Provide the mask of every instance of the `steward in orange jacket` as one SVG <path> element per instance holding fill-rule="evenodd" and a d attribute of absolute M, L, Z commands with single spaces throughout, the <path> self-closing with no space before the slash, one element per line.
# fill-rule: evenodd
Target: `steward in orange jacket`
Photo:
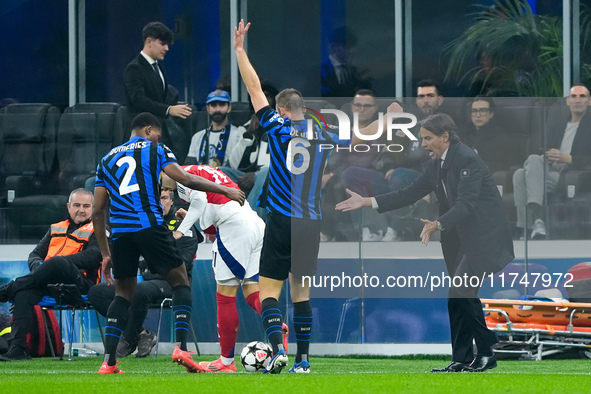
<path fill-rule="evenodd" d="M 74 284 L 83 295 L 87 293 L 91 286 L 98 283 L 102 257 L 91 219 L 93 204 L 93 194 L 85 189 L 76 189 L 71 193 L 67 204 L 69 216 L 66 220 L 53 224 L 45 235 L 29 256 L 28 262 L 31 272 L 10 282 L 4 286 L 0 287 L 0 302 L 14 301 L 12 331 L 13 337 L 8 352 L 0 356 L 0 361 L 9 361 L 30 359 L 26 338 L 35 328 L 34 306 L 48 293 L 47 285 L 57 283 Z"/>
<path fill-rule="evenodd" d="M 52 224 L 47 232 L 36 247 L 30 254 L 28 260 L 29 269 L 33 271 L 46 261 L 55 256 L 68 256 L 66 259 L 76 266 L 89 282 L 88 287 L 99 282 L 100 276 L 100 263 L 102 259 L 98 243 L 94 234 L 94 228 L 90 219 L 78 224 L 74 223 L 70 217 L 64 221 Z M 86 294 L 86 290 L 81 293 Z"/>

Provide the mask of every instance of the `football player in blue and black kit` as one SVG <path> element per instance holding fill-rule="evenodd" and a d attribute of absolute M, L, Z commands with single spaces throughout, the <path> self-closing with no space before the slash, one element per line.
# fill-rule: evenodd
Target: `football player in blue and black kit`
<path fill-rule="evenodd" d="M 162 274 L 173 290 L 173 311 L 175 322 L 175 336 L 179 344 L 173 352 L 173 361 L 185 366 L 189 372 L 201 372 L 202 368 L 192 358 L 186 347 L 186 343 L 192 307 L 192 298 L 185 266 L 175 245 L 172 234 L 163 224 L 163 210 L 160 204 L 160 177 L 162 171 L 178 182 L 192 189 L 222 194 L 229 198 L 243 204 L 245 197 L 241 191 L 220 185 L 200 177 L 188 173 L 179 166 L 171 150 L 158 142 L 162 134 L 161 124 L 156 117 L 149 113 L 142 113 L 133 118 L 131 139 L 122 145 L 114 148 L 102 159 L 97 168 L 93 221 L 103 260 L 103 274 L 107 283 L 111 284 L 115 276 L 116 295 L 108 310 L 105 334 L 105 358 L 98 374 L 123 373 L 116 365 L 116 350 L 119 338 L 125 326 L 130 302 L 135 292 L 139 257 L 143 256 L 151 272 Z M 112 255 L 106 236 L 106 211 L 110 201 L 110 223 L 112 235 Z"/>
<path fill-rule="evenodd" d="M 278 302 L 284 281 L 289 277 L 293 305 L 294 327 L 297 345 L 297 356 L 290 372 L 310 373 L 308 354 L 313 319 L 309 285 L 304 285 L 301 277 L 314 275 L 316 271 L 320 237 L 320 221 L 321 177 L 331 149 L 325 149 L 327 144 L 348 146 L 350 141 L 340 140 L 337 133 L 323 126 L 313 126 L 310 131 L 304 116 L 304 105 L 302 96 L 296 89 L 285 89 L 276 96 L 276 109 L 271 108 L 261 86 L 260 80 L 249 60 L 244 48 L 244 38 L 250 26 L 241 21 L 235 31 L 233 47 L 236 53 L 240 72 L 261 125 L 267 134 L 271 160 L 270 165 L 268 190 L 259 202 L 270 212 L 267 221 L 260 263 L 259 278 L 263 325 L 273 349 L 273 356 L 264 373 L 279 373 L 289 363 L 282 341 L 282 328 L 283 320 Z"/>

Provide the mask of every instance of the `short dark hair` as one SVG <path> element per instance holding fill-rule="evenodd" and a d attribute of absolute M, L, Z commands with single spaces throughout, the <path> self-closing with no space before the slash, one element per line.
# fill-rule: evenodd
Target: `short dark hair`
<path fill-rule="evenodd" d="M 159 129 L 163 129 L 160 122 L 152 113 L 144 112 L 137 115 L 133 120 L 131 126 L 131 130 L 140 129 L 149 126 L 155 127 Z"/>
<path fill-rule="evenodd" d="M 344 26 L 341 26 L 334 29 L 331 33 L 329 39 L 329 44 L 351 48 L 355 47 L 357 43 L 357 37 L 355 33 Z"/>
<path fill-rule="evenodd" d="M 162 186 L 164 187 L 161 187 L 161 193 L 163 192 L 167 192 L 169 196 L 169 197 L 173 202 L 175 197 L 174 192 L 175 191 L 170 188 L 166 187 Z"/>
<path fill-rule="evenodd" d="M 78 189 L 74 189 L 70 194 L 68 198 L 68 203 L 71 203 L 72 198 L 74 194 L 87 195 L 88 195 L 91 197 L 91 201 L 94 205 L 94 196 L 92 192 L 86 189 L 82 188 L 76 188 Z"/>
<path fill-rule="evenodd" d="M 301 94 L 298 90 L 292 88 L 288 88 L 281 91 L 276 97 L 276 106 L 284 108 L 290 112 L 298 109 L 302 109 L 304 105 L 303 102 L 303 98 Z"/>
<path fill-rule="evenodd" d="M 495 112 L 495 104 L 494 100 L 490 97 L 484 96 L 475 96 L 470 102 L 470 108 L 474 102 L 479 101 L 484 101 L 488 103 L 490 112 Z"/>
<path fill-rule="evenodd" d="M 151 22 L 144 26 L 142 32 L 143 42 L 149 37 L 160 40 L 164 44 L 172 44 L 174 41 L 174 33 L 165 25 L 161 22 Z"/>
<path fill-rule="evenodd" d="M 450 138 L 450 142 L 460 142 L 456 124 L 450 116 L 444 113 L 437 113 L 427 117 L 419 123 L 421 127 L 426 129 L 437 136 L 441 136 L 444 132 L 448 132 Z"/>
<path fill-rule="evenodd" d="M 375 98 L 376 97 L 374 92 L 372 90 L 368 89 L 360 89 L 356 91 L 354 96 L 362 95 L 363 96 L 370 96 Z"/>
<path fill-rule="evenodd" d="M 440 85 L 434 80 L 432 79 L 423 79 L 417 83 L 417 89 L 421 87 L 434 87 L 436 91 L 437 95 L 441 95 Z"/>

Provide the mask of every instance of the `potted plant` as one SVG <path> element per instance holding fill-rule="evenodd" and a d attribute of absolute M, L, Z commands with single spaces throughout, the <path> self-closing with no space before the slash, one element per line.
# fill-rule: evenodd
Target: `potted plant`
<path fill-rule="evenodd" d="M 501 96 L 562 97 L 563 62 L 562 19 L 558 17 L 534 14 L 527 1 L 521 0 L 494 0 L 494 6 L 474 5 L 482 10 L 474 14 L 474 23 L 461 35 L 446 46 L 445 51 L 450 56 L 445 80 L 454 79 L 458 84 L 469 83 L 469 95 L 483 94 Z M 591 81 L 591 65 L 585 62 L 585 51 L 589 30 L 589 19 L 588 14 L 581 5 L 580 23 L 581 37 L 581 81 Z"/>

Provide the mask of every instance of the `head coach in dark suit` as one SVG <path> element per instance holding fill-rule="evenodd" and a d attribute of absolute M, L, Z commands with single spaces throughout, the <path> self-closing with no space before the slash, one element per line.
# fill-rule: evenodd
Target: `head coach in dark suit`
<path fill-rule="evenodd" d="M 144 45 L 139 55 L 127 65 L 124 75 L 124 82 L 127 106 L 130 120 L 142 112 L 148 112 L 156 116 L 162 125 L 166 126 L 165 118 L 171 116 L 186 119 L 193 112 L 188 104 L 178 104 L 179 95 L 178 90 L 168 83 L 161 63 L 174 40 L 174 33 L 161 22 L 150 22 L 142 29 L 142 34 Z M 165 127 L 164 126 L 162 142 L 168 145 L 172 142 Z"/>
<path fill-rule="evenodd" d="M 486 165 L 472 149 L 460 142 L 455 124 L 449 115 L 438 113 L 430 116 L 421 122 L 422 145 L 429 153 L 431 160 L 425 172 L 406 188 L 374 197 L 363 197 L 349 190 L 350 198 L 338 204 L 336 208 L 345 211 L 357 209 L 363 206 L 372 206 L 382 212 L 400 208 L 412 204 L 434 190 L 438 200 L 439 216 L 438 221 L 420 220 L 425 224 L 420 238 L 426 245 L 434 232 L 441 231 L 441 242 L 445 262 L 450 277 L 478 277 L 479 283 L 464 280 L 459 287 L 451 286 L 448 295 L 448 309 L 451 331 L 452 353 L 452 363 L 444 368 L 431 370 L 434 372 L 480 372 L 496 367 L 496 359 L 491 348 L 497 341 L 496 335 L 487 328 L 478 294 L 482 278 L 505 267 L 514 257 L 513 245 L 506 214 L 500 194 Z M 473 340 L 479 351 L 474 355 Z"/>

